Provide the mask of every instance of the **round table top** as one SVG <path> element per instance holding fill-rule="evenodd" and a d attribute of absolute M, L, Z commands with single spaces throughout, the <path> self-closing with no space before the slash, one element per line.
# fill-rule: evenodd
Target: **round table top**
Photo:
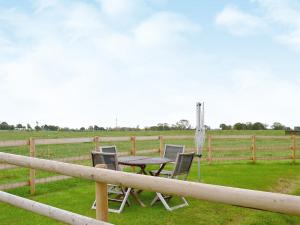
<path fill-rule="evenodd" d="M 124 156 L 122 157 L 118 157 L 118 163 L 124 165 L 140 166 L 144 165 L 157 164 L 165 164 L 169 162 L 172 162 L 172 160 L 167 158 L 155 157 L 137 156 Z"/>

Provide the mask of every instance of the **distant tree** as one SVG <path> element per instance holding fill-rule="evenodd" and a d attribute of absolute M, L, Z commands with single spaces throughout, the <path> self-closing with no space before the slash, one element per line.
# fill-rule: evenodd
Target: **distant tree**
<path fill-rule="evenodd" d="M 27 130 L 32 130 L 32 128 L 30 124 L 27 124 L 26 128 L 27 126 Z"/>
<path fill-rule="evenodd" d="M 188 120 L 184 119 L 182 119 L 176 123 L 176 127 L 181 130 L 184 130 L 191 129 L 191 126 Z"/>
<path fill-rule="evenodd" d="M 157 124 L 157 130 L 171 130 L 171 128 L 168 123 L 161 123 Z"/>
<path fill-rule="evenodd" d="M 253 124 L 251 122 L 247 122 L 246 125 L 245 129 L 248 130 L 256 130 L 253 128 Z"/>
<path fill-rule="evenodd" d="M 14 128 L 14 125 L 10 125 L 6 122 L 2 122 L 0 125 L 0 130 L 14 130 L 15 126 Z"/>
<path fill-rule="evenodd" d="M 226 130 L 227 126 L 227 125 L 223 123 L 219 125 L 219 128 L 222 130 Z"/>
<path fill-rule="evenodd" d="M 225 130 L 231 130 L 232 128 L 232 126 L 231 125 L 227 125 L 223 123 L 221 125 L 220 123 L 220 127 L 219 125 L 220 129 Z"/>
<path fill-rule="evenodd" d="M 236 123 L 235 125 L 234 123 L 233 129 L 236 130 L 246 130 L 247 129 L 247 125 L 243 123 Z"/>
<path fill-rule="evenodd" d="M 266 127 L 268 127 L 264 124 L 260 122 L 257 122 L 252 125 L 252 130 L 266 130 Z"/>
<path fill-rule="evenodd" d="M 85 129 L 86 128 L 82 127 L 81 126 L 80 131 L 85 131 Z"/>
<path fill-rule="evenodd" d="M 211 127 L 207 125 L 204 125 L 205 130 L 211 130 Z"/>
<path fill-rule="evenodd" d="M 49 125 L 48 128 L 50 131 L 58 131 L 59 130 L 59 126 L 53 125 Z"/>
<path fill-rule="evenodd" d="M 3 130 L 9 130 L 9 126 L 7 122 L 2 122 L 0 125 L 0 129 Z"/>
<path fill-rule="evenodd" d="M 35 128 L 36 131 L 41 131 L 42 129 L 40 126 L 36 125 Z"/>
<path fill-rule="evenodd" d="M 270 127 L 274 130 L 285 130 L 286 127 L 282 124 L 279 122 L 274 122 L 272 126 Z"/>
<path fill-rule="evenodd" d="M 102 131 L 106 129 L 104 127 L 100 127 L 96 125 L 94 125 L 93 130 L 97 131 L 101 131 L 100 130 Z M 119 128 L 118 129 L 119 131 Z"/>
<path fill-rule="evenodd" d="M 24 129 L 25 128 L 22 124 L 18 124 L 17 123 L 16 128 L 20 129 Z"/>
<path fill-rule="evenodd" d="M 48 125 L 46 124 L 41 127 L 43 129 L 41 130 L 50 131 L 58 131 L 59 130 L 59 126 L 52 125 Z"/>

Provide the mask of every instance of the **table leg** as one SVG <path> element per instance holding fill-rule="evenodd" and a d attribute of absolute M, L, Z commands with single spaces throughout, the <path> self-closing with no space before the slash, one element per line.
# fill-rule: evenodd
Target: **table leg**
<path fill-rule="evenodd" d="M 139 193 L 136 193 L 133 189 L 131 192 L 132 196 L 142 207 L 146 207 L 146 206 L 139 197 L 138 194 Z"/>
<path fill-rule="evenodd" d="M 147 166 L 143 165 L 139 167 L 141 168 L 141 174 L 148 175 L 148 174 L 145 169 L 146 167 Z"/>
<path fill-rule="evenodd" d="M 159 176 L 160 172 L 162 171 L 166 164 L 165 162 L 163 165 L 162 163 L 158 171 L 154 174 L 152 175 L 156 176 Z"/>

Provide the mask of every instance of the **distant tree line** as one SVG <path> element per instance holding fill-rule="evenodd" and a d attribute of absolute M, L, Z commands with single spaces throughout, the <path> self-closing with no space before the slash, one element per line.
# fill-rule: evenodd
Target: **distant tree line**
<path fill-rule="evenodd" d="M 218 127 L 223 130 L 264 130 L 268 129 L 268 125 L 260 122 L 250 123 L 252 122 L 243 123 L 239 122 L 232 125 L 227 125 L 223 123 Z M 291 128 L 284 125 L 278 122 L 275 122 L 271 125 L 271 129 L 274 130 L 291 130 Z"/>
<path fill-rule="evenodd" d="M 169 130 L 187 130 L 192 129 L 191 126 L 191 125 L 188 120 L 184 119 L 181 120 L 175 123 L 177 124 L 170 125 L 167 123 L 159 123 L 155 126 L 145 127 L 145 130 L 152 130 L 156 131 Z"/>
<path fill-rule="evenodd" d="M 24 125 L 21 124 L 11 125 L 6 122 L 0 122 L 0 130 L 25 130 L 30 131 L 34 130 L 39 131 L 111 131 L 115 130 L 122 131 L 128 131 L 151 130 L 155 131 L 176 130 L 189 130 L 193 129 L 189 121 L 185 119 L 182 119 L 174 124 L 170 125 L 167 123 L 159 123 L 154 126 L 146 127 L 143 129 L 139 128 L 139 126 L 135 127 L 106 127 L 96 125 L 92 125 L 86 128 L 85 127 L 75 128 L 61 127 L 54 125 L 50 125 L 46 124 L 39 126 L 37 121 L 36 127 L 32 128 L 30 124 Z M 259 122 L 252 123 L 250 122 L 245 123 L 240 122 L 230 125 L 223 123 L 218 126 L 222 130 L 264 130 L 268 129 L 277 130 L 291 130 L 291 128 L 284 125 L 278 122 L 273 123 L 269 129 L 268 126 L 269 125 Z M 210 127 L 205 125 L 205 128 L 209 131 Z M 294 130 L 300 130 L 300 127 L 295 127 Z"/>
<path fill-rule="evenodd" d="M 10 125 L 6 122 L 1 122 L 0 125 L 0 130 L 22 130 L 33 131 L 31 130 L 40 131 L 110 131 L 114 130 L 123 131 L 129 131 L 150 130 L 158 131 L 167 130 L 187 130 L 192 129 L 191 125 L 189 121 L 185 119 L 183 119 L 170 126 L 168 123 L 159 123 L 155 126 L 145 127 L 145 129 L 142 129 L 138 127 L 140 126 L 134 127 L 105 127 L 96 125 L 92 125 L 86 128 L 84 127 L 77 128 L 61 127 L 54 125 L 50 125 L 46 124 L 39 126 L 38 121 L 34 128 L 32 128 L 30 124 L 24 125 L 20 124 L 14 125 Z M 208 128 L 210 127 L 205 127 Z"/>

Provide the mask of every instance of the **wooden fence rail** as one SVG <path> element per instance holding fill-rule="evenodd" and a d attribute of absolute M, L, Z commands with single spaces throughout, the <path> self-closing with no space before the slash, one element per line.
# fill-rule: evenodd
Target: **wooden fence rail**
<path fill-rule="evenodd" d="M 64 210 L 34 201 L 17 196 L 4 192 L 0 191 L 0 202 L 4 202 L 11 205 L 30 211 L 34 212 L 41 215 L 69 224 L 80 225 L 109 225 L 110 223 L 105 222 L 97 220 L 84 216 L 77 214 Z"/>
<path fill-rule="evenodd" d="M 208 184 L 177 180 L 159 177 L 149 176 L 132 173 L 123 172 L 72 164 L 48 160 L 29 157 L 0 152 L 0 162 L 4 163 L 13 164 L 18 166 L 58 173 L 79 178 L 91 180 L 96 182 L 114 184 L 148 191 L 194 198 L 197 199 L 234 205 L 243 207 L 259 209 L 269 211 L 296 215 L 300 216 L 300 197 L 284 194 L 266 192 Z M 100 207 L 101 203 L 96 205 Z"/>

